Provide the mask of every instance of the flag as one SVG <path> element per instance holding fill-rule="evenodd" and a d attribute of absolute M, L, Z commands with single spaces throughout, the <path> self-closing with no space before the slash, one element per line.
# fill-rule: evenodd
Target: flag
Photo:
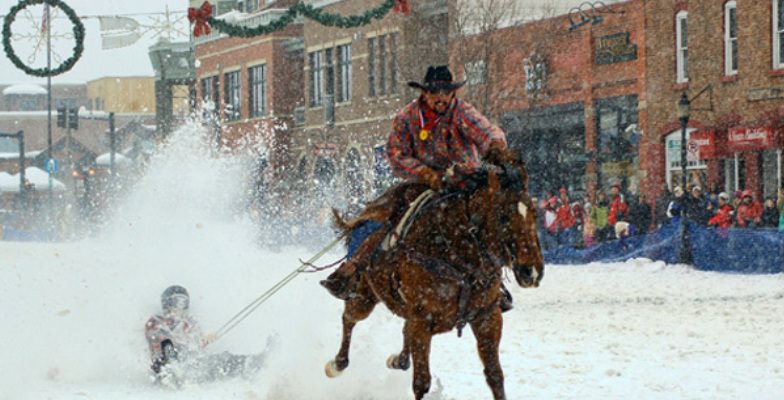
<path fill-rule="evenodd" d="M 137 42 L 142 35 L 137 31 L 139 27 L 139 23 L 135 20 L 127 17 L 105 16 L 99 17 L 102 43 L 102 50 L 113 49 L 130 46 Z"/>
<path fill-rule="evenodd" d="M 45 35 L 49 29 L 49 15 L 50 11 L 47 3 L 44 8 L 42 19 L 41 28 L 41 35 Z"/>

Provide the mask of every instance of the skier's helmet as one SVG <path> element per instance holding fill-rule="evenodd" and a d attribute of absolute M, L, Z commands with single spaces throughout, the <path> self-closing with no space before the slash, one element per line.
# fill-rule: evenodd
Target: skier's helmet
<path fill-rule="evenodd" d="M 167 288 L 161 295 L 161 301 L 163 310 L 168 311 L 174 309 L 179 309 L 186 310 L 189 306 L 189 295 L 187 291 L 184 287 L 178 285 L 174 285 Z"/>

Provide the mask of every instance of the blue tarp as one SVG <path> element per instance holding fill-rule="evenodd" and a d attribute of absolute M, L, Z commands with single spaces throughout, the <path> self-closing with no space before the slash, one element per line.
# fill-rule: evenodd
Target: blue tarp
<path fill-rule="evenodd" d="M 26 241 L 45 242 L 56 241 L 56 235 L 50 232 L 18 230 L 4 225 L 2 232 L 2 240 L 11 241 Z"/>
<path fill-rule="evenodd" d="M 772 229 L 708 229 L 690 222 L 689 227 L 691 255 L 694 267 L 699 270 L 750 273 L 781 273 L 784 266 L 784 231 Z M 547 263 L 562 264 L 583 264 L 593 262 L 619 262 L 634 258 L 645 258 L 662 261 L 671 264 L 680 262 L 681 228 L 680 224 L 670 224 L 650 233 L 606 242 L 584 249 L 563 247 L 545 251 L 543 255 Z"/>

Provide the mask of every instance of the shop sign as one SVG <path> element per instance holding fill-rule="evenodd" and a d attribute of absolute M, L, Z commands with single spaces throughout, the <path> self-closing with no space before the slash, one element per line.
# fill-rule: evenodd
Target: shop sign
<path fill-rule="evenodd" d="M 773 146 L 774 142 L 774 132 L 773 127 L 752 127 L 748 128 L 740 127 L 730 128 L 728 132 L 728 147 L 731 152 L 756 151 L 767 149 Z"/>
<path fill-rule="evenodd" d="M 634 171 L 632 162 L 626 161 L 620 161 L 618 162 L 606 162 L 601 165 L 602 173 L 607 176 L 622 177 L 630 177 L 634 175 Z"/>
<path fill-rule="evenodd" d="M 338 149 L 337 145 L 333 143 L 316 143 L 313 148 L 313 153 L 318 157 L 331 157 L 337 155 Z"/>
<path fill-rule="evenodd" d="M 714 131 L 696 131 L 691 133 L 688 141 L 687 152 L 687 157 L 688 161 L 695 161 L 716 158 L 717 156 L 715 135 Z"/>
<path fill-rule="evenodd" d="M 757 101 L 777 99 L 784 98 L 784 87 L 765 87 L 763 88 L 754 88 L 749 90 L 747 96 L 749 101 Z"/>
<path fill-rule="evenodd" d="M 603 36 L 596 39 L 595 48 L 595 52 L 596 64 L 601 65 L 611 64 L 635 60 L 637 57 L 637 45 L 630 42 L 629 32 L 623 32 L 615 34 Z"/>

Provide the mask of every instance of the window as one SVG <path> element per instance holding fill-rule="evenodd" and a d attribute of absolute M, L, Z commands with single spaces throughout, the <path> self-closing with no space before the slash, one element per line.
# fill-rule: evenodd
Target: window
<path fill-rule="evenodd" d="M 372 98 L 377 95 L 381 96 L 391 94 L 397 93 L 399 89 L 399 76 L 397 55 L 398 37 L 398 33 L 392 33 L 375 37 L 368 39 L 368 60 L 369 82 L 369 94 Z"/>
<path fill-rule="evenodd" d="M 372 97 L 376 97 L 376 85 L 375 80 L 377 67 L 375 54 L 376 50 L 375 51 L 376 45 L 375 47 L 376 38 L 368 38 L 368 62 L 369 96 Z"/>
<path fill-rule="evenodd" d="M 239 120 L 241 112 L 240 71 L 232 71 L 224 74 L 224 84 L 225 91 L 224 95 L 225 101 L 225 114 L 227 120 Z"/>
<path fill-rule="evenodd" d="M 772 51 L 773 55 L 773 68 L 784 68 L 784 0 L 773 0 L 772 24 L 773 30 L 772 34 L 773 38 L 773 47 Z"/>
<path fill-rule="evenodd" d="M 686 11 L 682 11 L 676 14 L 676 82 L 681 83 L 688 82 L 688 29 L 687 20 L 688 14 Z"/>
<path fill-rule="evenodd" d="M 212 102 L 208 107 L 212 107 L 213 110 L 217 108 L 219 104 L 220 99 L 219 92 L 219 81 L 218 76 L 212 76 L 201 79 L 201 89 L 202 99 L 203 103 Z M 96 110 L 99 106 L 97 101 L 96 103 Z"/>
<path fill-rule="evenodd" d="M 343 45 L 337 47 L 339 78 L 338 84 L 339 86 L 337 102 L 343 102 L 350 101 L 352 96 L 352 66 L 351 62 L 352 52 L 351 44 Z"/>
<path fill-rule="evenodd" d="M 389 92 L 394 94 L 398 93 L 398 83 L 399 79 L 398 74 L 397 51 L 399 34 L 396 32 L 389 35 L 389 46 L 390 54 L 389 79 L 390 87 Z"/>
<path fill-rule="evenodd" d="M 334 72 L 333 53 L 333 48 L 329 48 L 324 51 L 326 69 L 325 67 L 326 77 L 326 94 L 334 97 L 335 76 Z"/>
<path fill-rule="evenodd" d="M 733 75 L 737 74 L 738 68 L 737 28 L 736 7 L 736 1 L 728 1 L 725 5 L 724 35 L 725 61 L 725 75 Z"/>
<path fill-rule="evenodd" d="M 466 79 L 469 86 L 475 86 L 483 84 L 485 82 L 486 66 L 484 60 L 478 60 L 469 62 L 464 65 Z"/>
<path fill-rule="evenodd" d="M 679 129 L 666 136 L 666 169 L 667 167 L 666 182 L 670 188 L 681 185 L 682 181 L 681 154 L 681 139 L 682 131 Z M 707 182 L 707 164 L 705 160 L 699 160 L 689 161 L 687 158 L 687 186 L 699 185 L 704 188 L 708 187 Z M 687 143 L 690 135 L 695 129 L 688 127 L 686 137 Z"/>
<path fill-rule="evenodd" d="M 249 68 L 249 113 L 250 117 L 260 117 L 267 114 L 267 71 L 266 64 L 262 64 Z"/>
<path fill-rule="evenodd" d="M 323 99 L 323 76 L 322 55 L 320 51 L 317 51 L 309 53 L 310 83 L 310 106 L 312 107 L 321 106 Z"/>

